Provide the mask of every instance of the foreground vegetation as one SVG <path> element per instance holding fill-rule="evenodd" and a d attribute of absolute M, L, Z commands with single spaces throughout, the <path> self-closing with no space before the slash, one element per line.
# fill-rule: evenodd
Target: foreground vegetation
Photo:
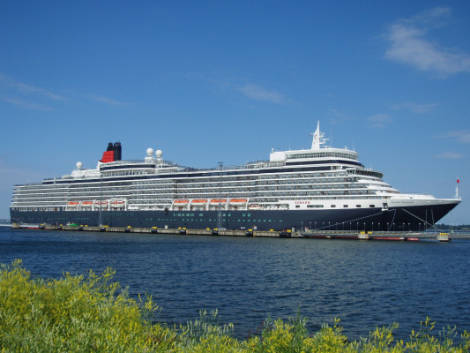
<path fill-rule="evenodd" d="M 412 332 L 407 340 L 396 340 L 392 334 L 396 326 L 374 329 L 367 338 L 349 340 L 343 333 L 337 321 L 332 325 L 324 325 L 318 332 L 309 333 L 304 319 L 299 318 L 288 321 L 267 321 L 261 335 L 244 340 L 237 340 L 231 336 L 233 325 L 220 326 L 215 323 L 216 313 L 208 314 L 202 311 L 200 319 L 177 327 L 171 327 L 150 321 L 152 314 L 157 308 L 150 298 L 136 301 L 128 297 L 127 292 L 112 280 L 113 273 L 109 270 L 98 276 L 91 271 L 87 277 L 66 275 L 58 280 L 32 279 L 30 273 L 21 266 L 21 262 L 17 261 L 11 265 L 0 265 L 0 350 L 4 352 L 288 352 L 470 352 L 470 335 L 466 332 L 458 336 L 454 328 L 435 334 L 434 324 L 427 319 L 419 330 Z"/>

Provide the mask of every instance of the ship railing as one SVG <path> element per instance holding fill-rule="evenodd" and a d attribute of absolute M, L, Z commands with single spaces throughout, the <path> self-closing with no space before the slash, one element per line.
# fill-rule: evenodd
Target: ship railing
<path fill-rule="evenodd" d="M 125 159 L 127 160 L 121 160 L 104 163 L 101 165 L 108 166 L 121 164 L 125 164 L 130 163 L 130 164 L 135 163 L 142 164 L 146 162 L 143 160 L 129 160 Z"/>
<path fill-rule="evenodd" d="M 244 165 L 229 165 L 219 166 L 211 168 L 203 168 L 181 167 L 184 168 L 182 171 L 225 171 L 234 170 L 253 169 L 271 167 L 275 167 L 284 166 L 286 163 L 280 162 L 258 161 L 260 162 L 250 162 Z M 162 172 L 163 170 L 158 171 Z M 182 166 L 177 166 L 180 167 Z"/>

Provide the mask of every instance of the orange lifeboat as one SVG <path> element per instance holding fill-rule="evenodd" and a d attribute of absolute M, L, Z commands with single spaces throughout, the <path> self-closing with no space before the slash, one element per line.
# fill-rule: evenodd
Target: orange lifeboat
<path fill-rule="evenodd" d="M 79 204 L 79 202 L 77 201 L 69 201 L 68 204 L 68 206 L 78 206 Z"/>
<path fill-rule="evenodd" d="M 207 199 L 193 199 L 191 202 L 191 203 L 196 204 L 202 204 L 207 203 Z"/>
<path fill-rule="evenodd" d="M 230 203 L 246 203 L 247 201 L 247 199 L 230 199 Z"/>
<path fill-rule="evenodd" d="M 125 202 L 126 201 L 120 200 L 113 200 L 115 201 L 111 201 L 111 206 L 114 207 L 119 207 L 124 206 Z"/>
<path fill-rule="evenodd" d="M 209 202 L 214 203 L 226 203 L 227 201 L 227 199 L 211 199 L 211 201 Z"/>
<path fill-rule="evenodd" d="M 177 204 L 188 204 L 189 202 L 189 200 L 174 200 L 174 203 Z"/>
<path fill-rule="evenodd" d="M 91 201 L 82 201 L 82 206 L 92 206 L 93 202 Z"/>
<path fill-rule="evenodd" d="M 107 202 L 109 201 L 105 200 L 98 201 L 100 200 L 96 201 L 95 200 L 95 204 L 100 205 L 106 205 L 109 203 Z"/>

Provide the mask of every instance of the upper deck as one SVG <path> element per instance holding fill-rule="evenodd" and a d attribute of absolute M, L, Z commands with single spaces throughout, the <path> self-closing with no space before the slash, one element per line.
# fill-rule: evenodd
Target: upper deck
<path fill-rule="evenodd" d="M 252 174 L 251 170 L 265 170 L 283 172 L 289 172 L 292 168 L 286 167 L 317 166 L 319 171 L 322 165 L 335 165 L 334 168 L 328 167 L 327 169 L 345 169 L 366 170 L 358 160 L 357 152 L 344 148 L 322 147 L 326 140 L 318 125 L 313 135 L 312 145 L 310 149 L 278 151 L 271 151 L 269 160 L 250 162 L 240 166 L 220 166 L 216 168 L 194 168 L 180 165 L 163 159 L 163 153 L 160 149 L 155 151 L 151 148 L 147 148 L 145 160 L 121 160 L 120 142 L 114 145 L 119 144 L 119 158 L 115 159 L 113 154 L 113 144 L 109 143 L 107 151 L 103 154 L 103 158 L 98 162 L 96 168 L 90 169 L 84 169 L 81 162 L 77 162 L 76 167 L 71 173 L 60 178 L 46 179 L 42 183 L 65 182 L 75 180 L 105 179 L 119 177 L 132 177 L 136 176 L 145 177 L 164 175 L 186 176 L 244 174 Z M 370 171 L 370 175 L 381 178 L 381 173 Z"/>

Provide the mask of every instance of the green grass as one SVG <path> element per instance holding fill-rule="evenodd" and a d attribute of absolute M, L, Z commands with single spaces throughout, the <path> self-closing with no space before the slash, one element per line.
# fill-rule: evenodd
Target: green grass
<path fill-rule="evenodd" d="M 459 335 L 454 328 L 435 333 L 434 323 L 427 318 L 417 331 L 412 331 L 407 340 L 396 340 L 392 332 L 397 326 L 377 328 L 367 336 L 353 341 L 344 335 L 337 319 L 333 325 L 325 325 L 317 332 L 308 332 L 305 319 L 299 317 L 288 321 L 276 320 L 267 320 L 262 334 L 245 340 L 239 340 L 231 336 L 233 325 L 216 325 L 217 312 L 209 313 L 202 311 L 199 319 L 177 327 L 169 327 L 163 324 L 150 322 L 153 313 L 157 308 L 150 298 L 134 300 L 113 280 L 113 272 L 109 269 L 99 276 L 91 272 L 86 276 L 73 276 L 66 274 L 60 279 L 54 280 L 32 279 L 30 273 L 23 268 L 19 260 L 10 265 L 0 265 L 0 348 L 2 352 L 278 352 L 459 352 L 470 352 L 470 336 L 466 331 Z"/>

